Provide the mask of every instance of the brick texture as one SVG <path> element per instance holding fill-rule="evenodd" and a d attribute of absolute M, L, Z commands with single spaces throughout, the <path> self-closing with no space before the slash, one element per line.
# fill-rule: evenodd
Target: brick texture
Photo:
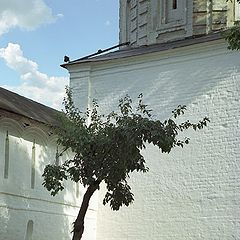
<path fill-rule="evenodd" d="M 135 199 L 134 203 L 129 207 L 124 207 L 118 212 L 112 212 L 108 206 L 103 206 L 102 201 L 104 190 L 104 185 L 102 185 L 99 197 L 97 228 L 97 240 L 176 240 L 214 240 L 218 239 L 225 240 L 240 239 L 240 144 L 240 100 L 239 96 L 240 88 L 240 56 L 238 52 L 229 52 L 222 41 L 218 41 L 162 52 L 134 58 L 93 65 L 89 74 L 89 88 L 81 89 L 82 95 L 78 92 L 73 92 L 80 102 L 84 102 L 87 95 L 98 99 L 102 112 L 108 112 L 117 106 L 118 99 L 127 93 L 135 99 L 139 93 L 143 93 L 145 102 L 151 106 L 155 113 L 155 117 L 162 120 L 170 116 L 172 110 L 179 104 L 187 104 L 188 111 L 182 119 L 188 119 L 196 121 L 207 115 L 211 120 L 209 127 L 199 132 L 189 131 L 185 134 L 191 138 L 190 144 L 183 149 L 176 148 L 169 155 L 160 153 L 159 150 L 149 145 L 144 153 L 150 170 L 148 174 L 133 174 L 130 180 Z M 70 81 L 75 86 L 82 85 L 81 78 L 76 77 Z"/>

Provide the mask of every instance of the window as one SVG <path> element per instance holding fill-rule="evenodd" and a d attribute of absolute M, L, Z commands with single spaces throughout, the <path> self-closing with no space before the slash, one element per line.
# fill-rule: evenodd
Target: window
<path fill-rule="evenodd" d="M 79 182 L 76 182 L 76 186 L 75 184 L 76 188 L 76 197 L 79 198 L 80 196 L 80 189 Z"/>
<path fill-rule="evenodd" d="M 234 21 L 239 21 L 240 19 L 240 4 L 239 3 L 235 3 L 235 17 Z"/>
<path fill-rule="evenodd" d="M 36 151 L 35 140 L 33 141 L 32 152 L 32 157 L 31 161 L 32 159 L 31 163 L 32 161 L 31 168 L 31 188 L 34 189 L 35 185 L 35 167 L 36 155 Z"/>
<path fill-rule="evenodd" d="M 7 130 L 5 141 L 5 155 L 4 170 L 4 178 L 6 179 L 8 178 L 9 164 L 9 135 Z"/>
<path fill-rule="evenodd" d="M 177 0 L 172 0 L 172 9 L 177 9 Z"/>
<path fill-rule="evenodd" d="M 173 0 L 171 1 L 167 0 L 166 4 L 167 6 L 166 18 L 167 22 L 176 22 L 182 20 L 184 12 L 184 6 L 183 2 L 185 1 L 178 2 L 178 0 Z"/>
<path fill-rule="evenodd" d="M 55 158 L 55 165 L 58 166 L 59 166 L 59 162 L 60 160 L 59 157 L 60 159 L 59 149 L 58 151 L 58 146 L 57 146 Z"/>
<path fill-rule="evenodd" d="M 159 29 L 164 29 L 174 27 L 182 26 L 186 24 L 187 17 L 186 13 L 187 5 L 187 0 L 159 0 L 159 14 L 160 18 L 159 25 Z"/>
<path fill-rule="evenodd" d="M 25 236 L 25 240 L 32 240 L 33 238 L 32 239 L 33 231 L 33 221 L 31 220 L 29 220 L 27 224 L 26 235 Z"/>

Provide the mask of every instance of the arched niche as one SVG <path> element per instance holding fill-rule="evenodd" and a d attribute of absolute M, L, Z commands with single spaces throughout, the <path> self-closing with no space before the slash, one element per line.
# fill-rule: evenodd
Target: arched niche
<path fill-rule="evenodd" d="M 41 128 L 35 127 L 29 127 L 27 128 L 26 128 L 22 137 L 26 140 L 32 142 L 34 142 L 42 146 L 46 147 L 48 143 L 48 139 L 49 137 Z"/>
<path fill-rule="evenodd" d="M 52 134 L 49 138 L 48 143 L 49 145 L 53 145 L 53 146 L 57 145 L 57 140 L 58 138 L 56 134 Z"/>
<path fill-rule="evenodd" d="M 17 121 L 13 119 L 9 118 L 7 118 L 3 117 L 5 118 L 0 118 L 0 131 L 7 132 L 8 130 L 9 135 L 10 135 L 21 138 L 22 135 L 24 131 L 24 127 Z"/>
<path fill-rule="evenodd" d="M 25 236 L 25 240 L 32 240 L 33 238 L 33 224 L 34 226 L 33 220 L 29 220 L 27 224 L 26 232 Z"/>
<path fill-rule="evenodd" d="M 13 167 L 15 163 L 15 160 L 16 156 L 19 156 L 19 151 L 21 147 L 22 143 L 22 137 L 21 139 L 24 129 L 24 127 L 17 121 L 13 119 L 5 117 L 1 118 L 0 119 L 0 154 L 1 152 L 0 161 L 0 169 L 4 169 L 2 170 L 0 175 L 4 174 L 3 175 L 4 179 L 8 179 L 9 175 L 13 176 Z"/>
<path fill-rule="evenodd" d="M 46 163 L 44 164 L 53 164 L 57 163 L 59 159 L 58 156 L 60 149 L 59 145 L 57 143 L 57 135 L 53 134 L 49 137 L 47 152 L 47 154 L 49 158 L 47 160 L 46 158 Z"/>
<path fill-rule="evenodd" d="M 52 134 L 50 138 L 48 143 L 49 149 L 48 147 L 48 151 L 51 151 L 51 156 L 54 156 L 56 161 L 56 163 L 60 164 L 64 162 L 67 159 L 71 158 L 73 154 L 72 153 L 71 149 L 64 150 L 64 147 L 58 144 L 57 143 L 57 135 Z M 51 161 L 51 163 L 54 163 L 54 161 Z M 58 158 L 58 159 L 55 158 L 59 157 Z M 54 151 L 54 155 L 53 153 Z"/>
<path fill-rule="evenodd" d="M 39 176 L 41 176 L 42 172 L 42 167 L 45 157 L 46 159 L 48 144 L 48 139 L 49 137 L 47 133 L 40 128 L 35 126 L 31 126 L 26 128 L 22 137 L 24 141 L 26 152 L 27 152 L 29 161 L 25 163 L 26 172 L 28 176 L 27 186 L 28 185 L 32 189 L 33 189 L 37 186 L 38 188 L 41 184 L 40 183 Z"/>

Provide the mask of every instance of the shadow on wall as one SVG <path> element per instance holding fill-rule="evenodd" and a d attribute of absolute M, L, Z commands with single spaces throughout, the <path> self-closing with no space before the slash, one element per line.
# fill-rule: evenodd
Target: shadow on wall
<path fill-rule="evenodd" d="M 226 48 L 211 52 L 210 48 L 204 53 L 197 53 L 190 57 L 183 56 L 178 58 L 170 58 L 142 63 L 133 63 L 125 61 L 124 65 L 109 69 L 104 72 L 93 72 L 91 81 L 92 97 L 97 99 L 103 114 L 115 110 L 118 103 L 118 99 L 128 93 L 134 101 L 140 92 L 144 94 L 144 102 L 152 108 L 156 118 L 161 120 L 169 117 L 172 110 L 180 104 L 187 105 L 188 112 L 182 117 L 194 122 L 205 116 L 209 117 L 211 121 L 207 128 L 197 133 L 190 130 L 187 135 L 191 140 L 189 146 L 183 149 L 174 149 L 170 155 L 162 154 L 151 146 L 146 147 L 145 156 L 150 170 L 146 175 L 133 177 L 131 186 L 136 198 L 134 204 L 128 208 L 123 208 L 118 212 L 111 212 L 108 206 L 102 206 L 101 200 L 103 196 L 99 196 L 97 239 L 185 239 L 197 239 L 200 235 L 202 239 L 226 239 L 230 236 L 239 240 L 237 209 L 238 209 L 239 196 L 236 195 L 236 190 L 239 186 L 239 159 L 240 153 L 239 144 L 240 110 L 239 106 L 240 78 L 239 53 L 229 52 Z"/>
<path fill-rule="evenodd" d="M 98 76 L 98 72 L 94 73 L 91 84 L 92 90 L 91 97 L 99 100 L 99 104 L 102 110 L 108 112 L 117 108 L 119 98 L 123 97 L 128 93 L 134 101 L 140 93 L 143 93 L 145 102 L 153 109 L 158 118 L 164 119 L 170 115 L 172 110 L 179 104 L 183 104 L 188 106 L 193 109 L 198 99 L 205 97 L 204 104 L 212 104 L 212 91 L 218 91 L 226 81 L 232 83 L 234 75 L 239 75 L 240 70 L 236 63 L 239 61 L 238 53 L 227 54 L 227 48 L 224 57 L 221 51 L 217 56 L 212 56 L 206 50 L 206 56 L 197 55 L 191 58 L 186 57 L 178 58 L 171 58 L 148 63 L 134 64 L 129 63 L 127 67 L 119 66 L 119 69 L 110 70 L 105 74 Z"/>
<path fill-rule="evenodd" d="M 68 201 L 65 201 L 66 190 L 54 197 L 50 196 L 50 194 L 42 185 L 42 173 L 46 164 L 55 162 L 56 146 L 55 141 L 50 139 L 40 128 L 34 127 L 23 127 L 17 121 L 3 117 L 0 121 L 0 153 L 1 151 L 0 161 L 0 239 L 33 239 L 37 240 L 48 239 L 57 239 L 61 240 L 70 239 L 72 224 L 77 213 L 78 207 L 75 203 L 74 191 L 68 192 Z"/>

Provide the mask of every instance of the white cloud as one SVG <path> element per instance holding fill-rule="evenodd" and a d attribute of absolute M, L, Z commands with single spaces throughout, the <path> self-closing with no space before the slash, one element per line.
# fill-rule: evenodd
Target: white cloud
<path fill-rule="evenodd" d="M 65 16 L 61 13 L 58 13 L 57 16 L 59 18 L 63 18 Z"/>
<path fill-rule="evenodd" d="M 52 15 L 52 10 L 45 4 L 44 0 L 1 0 L 0 9 L 0 36 L 5 33 L 6 33 L 12 28 L 17 27 L 28 30 L 32 30 L 45 23 L 50 23 L 55 21 L 56 17 Z"/>
<path fill-rule="evenodd" d="M 68 83 L 68 78 L 62 77 L 48 76 L 47 74 L 41 73 L 38 69 L 38 64 L 28 59 L 23 56 L 23 52 L 18 44 L 9 43 L 6 48 L 0 48 L 0 58 L 4 59 L 8 67 L 16 71 L 20 76 L 22 83 L 20 86 L 2 86 L 10 90 L 18 93 L 34 100 L 42 103 L 52 107 L 60 109 L 61 104 L 64 94 L 65 85 L 69 84 Z"/>

